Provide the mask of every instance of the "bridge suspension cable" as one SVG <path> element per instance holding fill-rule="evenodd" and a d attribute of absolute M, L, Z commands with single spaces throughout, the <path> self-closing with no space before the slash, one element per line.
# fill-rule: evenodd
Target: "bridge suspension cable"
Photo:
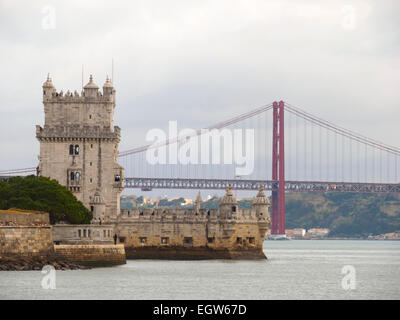
<path fill-rule="evenodd" d="M 293 113 L 300 117 L 313 123 L 321 126 L 334 132 L 338 133 L 354 140 L 385 151 L 398 155 L 400 155 L 400 148 L 395 147 L 387 145 L 383 143 L 367 137 L 355 132 L 344 128 L 310 114 L 303 110 L 288 103 L 286 103 L 286 111 Z"/>
<path fill-rule="evenodd" d="M 256 115 L 266 112 L 272 108 L 272 103 L 261 107 L 251 111 L 225 121 L 220 122 L 214 125 L 204 128 L 209 130 L 216 129 L 220 129 L 236 123 L 250 118 Z M 186 140 L 189 136 L 183 137 L 174 137 L 170 139 L 166 140 L 154 145 L 149 144 L 147 145 L 132 149 L 126 151 L 120 152 L 118 156 L 121 157 L 142 152 L 146 151 L 150 148 L 156 148 L 173 143 L 178 143 Z M 196 134 L 191 136 L 201 135 L 202 129 L 196 130 Z"/>

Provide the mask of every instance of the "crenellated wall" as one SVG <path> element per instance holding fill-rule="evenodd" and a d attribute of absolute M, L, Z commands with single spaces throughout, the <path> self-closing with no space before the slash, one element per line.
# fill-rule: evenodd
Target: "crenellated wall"
<path fill-rule="evenodd" d="M 240 210 L 228 219 L 222 219 L 217 215 L 219 210 L 191 210 L 179 212 L 176 210 L 159 208 L 143 210 L 122 210 L 116 226 L 119 242 L 124 244 L 128 259 L 140 258 L 175 259 L 238 259 L 242 258 L 251 259 L 265 258 L 262 247 L 269 224 L 269 217 L 263 220 L 257 217 L 256 212 L 252 210 Z"/>

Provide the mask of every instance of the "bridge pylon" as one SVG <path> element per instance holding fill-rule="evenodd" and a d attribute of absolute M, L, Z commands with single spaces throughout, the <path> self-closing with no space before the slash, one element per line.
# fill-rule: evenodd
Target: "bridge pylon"
<path fill-rule="evenodd" d="M 280 100 L 279 104 L 276 100 L 273 104 L 273 132 L 272 155 L 272 175 L 273 185 L 272 194 L 271 217 L 272 222 L 271 233 L 273 235 L 285 235 L 285 170 L 284 147 L 284 102 Z"/>

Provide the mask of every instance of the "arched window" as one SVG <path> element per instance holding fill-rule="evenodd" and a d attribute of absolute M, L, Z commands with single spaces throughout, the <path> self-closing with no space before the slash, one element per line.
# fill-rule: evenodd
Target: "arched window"
<path fill-rule="evenodd" d="M 75 176 L 74 172 L 70 172 L 70 180 L 73 181 L 75 177 Z"/>
<path fill-rule="evenodd" d="M 69 154 L 72 155 L 74 154 L 74 147 L 75 146 L 71 145 L 69 147 Z"/>
<path fill-rule="evenodd" d="M 75 177 L 76 181 L 79 181 L 80 177 L 80 173 L 78 172 L 76 172 Z"/>
<path fill-rule="evenodd" d="M 117 175 L 115 177 L 115 182 L 119 182 L 121 178 L 119 177 L 121 176 Z"/>
<path fill-rule="evenodd" d="M 75 145 L 75 155 L 79 155 L 79 145 Z"/>

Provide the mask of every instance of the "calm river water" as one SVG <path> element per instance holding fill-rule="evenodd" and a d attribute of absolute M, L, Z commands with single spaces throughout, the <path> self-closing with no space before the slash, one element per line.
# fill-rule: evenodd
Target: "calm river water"
<path fill-rule="evenodd" d="M 300 240 L 289 241 L 264 241 L 264 250 L 269 260 L 261 261 L 177 261 L 131 260 L 125 265 L 111 268 L 56 272 L 56 289 L 43 289 L 41 283 L 44 275 L 39 271 L 0 272 L 0 299 L 400 299 L 400 241 Z M 345 271 L 352 270 L 356 273 L 342 274 L 343 266 Z M 355 289 L 349 288 L 351 283 L 355 283 Z"/>

